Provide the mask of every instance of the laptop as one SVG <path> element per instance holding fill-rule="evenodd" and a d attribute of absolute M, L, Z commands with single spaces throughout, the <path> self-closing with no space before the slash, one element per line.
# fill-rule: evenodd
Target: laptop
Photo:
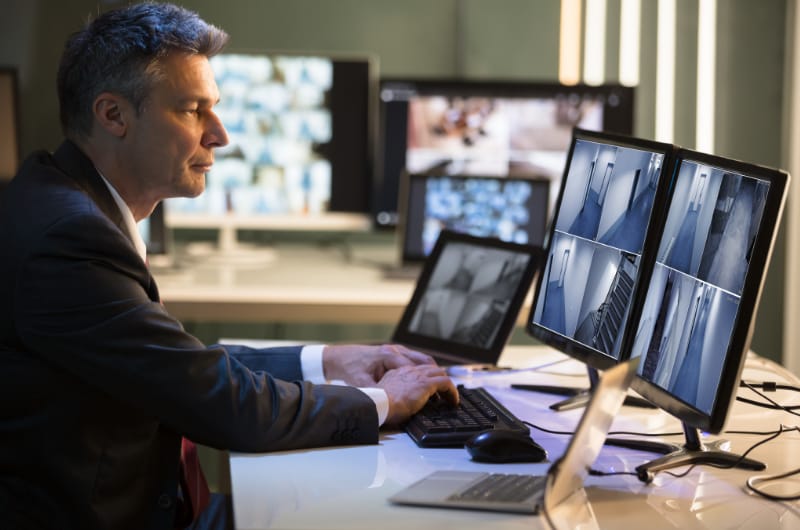
<path fill-rule="evenodd" d="M 402 179 L 402 187 L 399 202 L 399 221 L 400 265 L 393 264 L 384 270 L 388 278 L 417 278 L 427 257 L 431 252 L 440 231 L 445 229 L 542 246 L 547 230 L 550 184 L 549 179 L 526 176 L 456 175 L 432 172 L 416 173 L 404 172 Z"/>
<path fill-rule="evenodd" d="M 429 354 L 443 365 L 470 365 L 491 366 L 495 365 L 516 323 L 522 304 L 529 293 L 532 281 L 541 264 L 542 250 L 539 246 L 504 241 L 494 238 L 476 236 L 444 229 L 440 234 L 431 253 L 425 261 L 413 293 L 392 335 L 391 341 Z"/>
<path fill-rule="evenodd" d="M 605 371 L 596 386 L 573 435 L 563 455 L 550 466 L 546 475 L 508 475 L 497 473 L 449 470 L 435 472 L 395 494 L 389 499 L 393 504 L 483 510 L 530 514 L 538 514 L 542 509 L 550 511 L 576 493 L 583 489 L 584 480 L 603 446 L 613 420 L 619 411 L 635 374 L 640 358 L 636 357 L 615 366 Z M 469 492 L 482 491 L 482 482 L 504 478 L 525 480 L 530 490 L 521 495 L 511 495 L 517 499 L 488 499 L 482 495 L 478 498 Z M 522 486 L 512 493 L 520 493 Z"/>

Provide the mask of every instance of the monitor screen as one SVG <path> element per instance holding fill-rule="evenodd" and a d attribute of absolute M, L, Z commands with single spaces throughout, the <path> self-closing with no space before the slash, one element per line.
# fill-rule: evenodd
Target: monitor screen
<path fill-rule="evenodd" d="M 400 217 L 400 224 L 402 232 L 402 259 L 405 264 L 422 261 L 430 254 L 442 230 L 447 229 L 479 236 L 496 238 L 506 241 L 542 246 L 547 231 L 549 191 L 550 180 L 541 178 L 504 177 L 453 175 L 441 176 L 422 173 L 405 175 L 404 189 Z"/>
<path fill-rule="evenodd" d="M 393 341 L 431 354 L 444 363 L 496 363 L 516 323 L 520 308 L 529 292 L 532 280 L 540 264 L 541 247 L 504 241 L 490 237 L 482 237 L 443 229 L 429 257 L 425 262 L 414 291 L 392 336 Z"/>
<path fill-rule="evenodd" d="M 215 164 L 207 175 L 207 189 L 201 196 L 193 199 L 169 199 L 169 212 L 208 214 L 232 213 L 243 216 L 294 215 L 311 215 L 329 212 L 369 212 L 371 151 L 371 115 L 374 108 L 376 67 L 370 57 L 339 57 L 324 55 L 261 52 L 257 53 L 227 53 L 212 57 L 211 64 L 220 92 L 220 101 L 215 109 L 228 132 L 229 144 L 216 150 Z"/>
<path fill-rule="evenodd" d="M 652 215 L 663 201 L 664 190 L 660 185 L 672 149 L 671 145 L 603 133 L 575 130 L 562 182 L 560 195 L 549 236 L 545 267 L 538 280 L 527 329 L 531 335 L 597 369 L 603 369 L 629 357 L 629 324 L 642 279 L 647 280 L 647 262 L 643 257 L 652 238 L 649 234 L 658 227 L 659 215 Z"/>
<path fill-rule="evenodd" d="M 636 332 L 632 356 L 642 356 L 634 388 L 651 401 L 693 427 L 715 433 L 721 431 L 730 405 L 735 396 L 745 356 L 749 346 L 756 309 L 784 200 L 788 176 L 783 172 L 683 150 L 677 157 L 674 181 L 665 224 L 658 241 L 655 263 Z"/>
<path fill-rule="evenodd" d="M 631 134 L 633 127 L 633 88 L 620 86 L 565 86 L 552 83 L 383 79 L 380 85 L 378 142 L 375 173 L 373 215 L 376 226 L 393 226 L 397 224 L 399 186 L 403 170 L 413 173 L 426 173 L 540 177 L 552 180 L 550 205 L 554 205 L 573 127 Z"/>

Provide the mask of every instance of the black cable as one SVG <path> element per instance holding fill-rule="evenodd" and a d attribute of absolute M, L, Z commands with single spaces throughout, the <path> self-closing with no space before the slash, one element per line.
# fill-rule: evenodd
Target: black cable
<path fill-rule="evenodd" d="M 756 486 L 762 483 L 780 479 L 795 475 L 800 474 L 800 468 L 799 468 L 775 475 L 758 475 L 747 478 L 746 485 L 749 490 L 767 499 L 775 501 L 792 501 L 800 499 L 800 492 L 792 495 L 779 495 L 768 493 Z"/>
<path fill-rule="evenodd" d="M 800 387 L 787 384 L 779 383 L 772 381 L 762 381 L 761 383 L 749 382 L 742 380 L 740 382 L 740 386 L 750 388 L 759 388 L 763 391 L 768 392 L 774 392 L 778 390 L 787 390 L 800 392 Z"/>
<path fill-rule="evenodd" d="M 795 412 L 796 406 L 789 406 L 789 407 L 782 405 L 775 401 L 759 390 L 745 381 L 741 381 L 741 385 L 749 389 L 760 397 L 769 402 L 770 405 L 766 405 L 762 403 L 759 403 L 758 406 L 783 410 L 788 413 L 798 416 L 800 416 L 800 413 Z M 737 395 L 737 400 L 741 399 Z M 747 398 L 742 398 L 743 400 Z"/>

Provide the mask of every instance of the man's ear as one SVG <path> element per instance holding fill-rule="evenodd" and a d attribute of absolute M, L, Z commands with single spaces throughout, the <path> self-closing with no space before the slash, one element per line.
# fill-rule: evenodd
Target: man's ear
<path fill-rule="evenodd" d="M 104 92 L 97 96 L 93 105 L 93 113 L 98 126 L 110 134 L 120 138 L 125 136 L 128 126 L 128 121 L 132 108 L 128 101 L 120 95 Z"/>

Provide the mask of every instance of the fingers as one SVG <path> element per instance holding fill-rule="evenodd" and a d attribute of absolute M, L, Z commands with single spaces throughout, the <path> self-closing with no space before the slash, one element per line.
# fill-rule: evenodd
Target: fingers
<path fill-rule="evenodd" d="M 412 415 L 421 409 L 424 405 L 433 395 L 438 394 L 455 405 L 458 401 L 457 389 L 452 381 L 447 375 L 445 369 L 436 365 L 420 365 L 404 366 L 387 372 L 378 385 L 385 390 L 389 399 L 389 415 L 386 422 L 389 426 L 403 423 Z"/>
<path fill-rule="evenodd" d="M 414 365 L 435 365 L 436 363 L 432 357 L 419 351 L 413 350 L 398 344 L 385 344 L 379 347 L 381 351 L 389 354 L 384 363 L 387 369 L 396 368 L 401 366 Z"/>

